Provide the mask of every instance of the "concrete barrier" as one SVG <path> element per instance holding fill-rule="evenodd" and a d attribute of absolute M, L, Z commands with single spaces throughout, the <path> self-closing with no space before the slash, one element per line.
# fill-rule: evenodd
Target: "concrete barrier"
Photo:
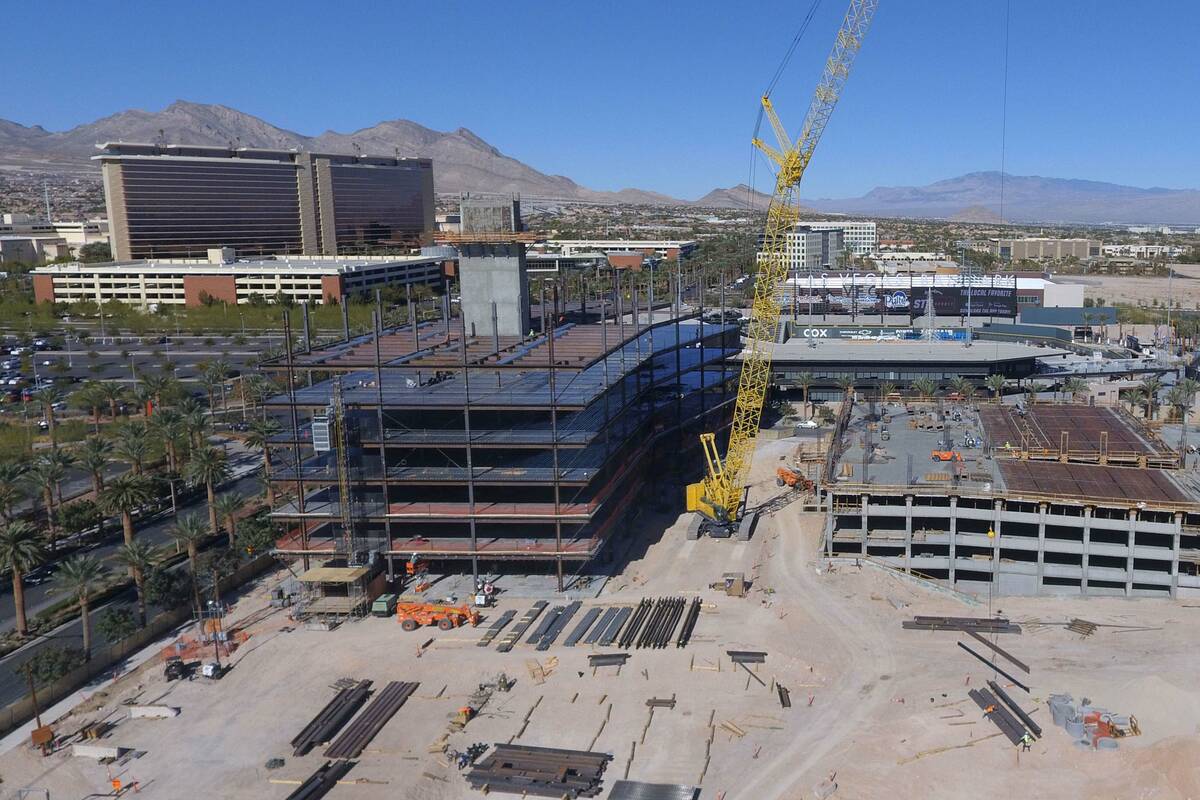
<path fill-rule="evenodd" d="M 180 708 L 163 705 L 150 705 L 146 706 L 129 706 L 130 718 L 168 718 L 178 716 L 181 710 Z"/>
<path fill-rule="evenodd" d="M 131 748 L 116 747 L 112 746 L 88 744 L 74 744 L 72 747 L 72 755 L 76 757 L 90 758 L 99 760 L 109 758 L 114 759 L 118 759 L 125 753 L 129 752 Z"/>

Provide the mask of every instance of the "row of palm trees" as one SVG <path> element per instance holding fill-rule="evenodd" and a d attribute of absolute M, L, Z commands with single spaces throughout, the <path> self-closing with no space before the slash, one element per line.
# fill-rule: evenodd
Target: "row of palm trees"
<path fill-rule="evenodd" d="M 215 488 L 230 475 L 225 453 L 207 442 L 212 419 L 203 404 L 185 393 L 175 376 L 146 373 L 131 390 L 112 383 L 86 382 L 71 398 L 76 406 L 90 413 L 96 433 L 74 446 L 60 446 L 55 435 L 55 410 L 65 398 L 61 388 L 48 385 L 31 398 L 43 407 L 50 434 L 50 447 L 28 460 L 0 462 L 0 567 L 11 571 L 18 634 L 29 634 L 22 582 L 29 572 L 53 557 L 62 534 L 57 515 L 64 506 L 61 486 L 72 466 L 89 473 L 98 511 L 120 519 L 124 541 L 114 558 L 128 573 L 136 586 L 141 624 L 146 623 L 145 581 L 165 556 L 157 548 L 136 539 L 134 515 L 157 500 L 155 467 L 164 468 L 174 506 L 177 478 L 205 488 L 209 510 L 207 522 L 201 515 L 180 516 L 170 532 L 178 549 L 186 550 L 192 577 L 196 580 L 199 547 L 207 537 L 219 535 L 223 520 L 231 549 L 235 544 L 237 515 L 245 500 L 233 492 L 217 497 Z M 108 567 L 94 556 L 78 555 L 61 561 L 56 578 L 57 587 L 78 602 L 83 621 L 85 653 L 90 653 L 91 637 L 87 603 L 109 573 Z M 251 424 L 247 444 L 262 451 L 265 471 L 271 469 L 265 443 L 280 428 L 265 415 Z M 17 515 L 16 507 L 28 492 L 40 497 L 46 513 L 44 530 Z M 257 401 L 277 391 L 269 379 L 257 377 L 242 382 L 243 398 Z M 129 399 L 152 406 L 145 417 L 118 422 L 122 403 Z M 206 381 L 211 399 L 229 369 L 218 362 L 205 371 L 213 380 Z M 105 476 L 113 462 L 128 464 L 128 470 L 114 479 Z M 113 421 L 102 433 L 100 424 L 106 411 Z"/>

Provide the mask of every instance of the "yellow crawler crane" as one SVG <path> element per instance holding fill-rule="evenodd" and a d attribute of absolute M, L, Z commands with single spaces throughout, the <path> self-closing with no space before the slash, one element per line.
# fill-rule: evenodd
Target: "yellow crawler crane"
<path fill-rule="evenodd" d="M 776 136 L 777 149 L 755 137 L 753 143 L 777 168 L 775 187 L 768 213 L 743 358 L 727 454 L 723 460 L 718 452 L 715 433 L 703 433 L 700 438 L 707 464 L 707 477 L 687 487 L 687 507 L 726 527 L 736 523 L 741 516 L 743 495 L 758 434 L 761 415 L 770 380 L 773 350 L 782 310 L 777 297 L 788 272 L 787 235 L 799 219 L 799 184 L 837 102 L 876 9 L 879 0 L 852 0 L 811 102 L 799 136 L 793 144 L 766 94 L 761 99 L 763 111 Z"/>

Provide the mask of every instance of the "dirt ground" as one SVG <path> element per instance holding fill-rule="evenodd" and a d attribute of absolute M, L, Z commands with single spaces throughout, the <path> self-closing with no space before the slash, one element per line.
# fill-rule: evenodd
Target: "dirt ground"
<path fill-rule="evenodd" d="M 1196 642 L 1200 635 L 1200 604 L 1152 600 L 993 598 L 990 609 L 1024 625 L 1022 635 L 1005 635 L 1000 643 L 1031 666 L 1030 694 L 1009 687 L 1045 730 L 1029 753 L 1019 754 L 965 694 L 993 675 L 956 645 L 957 633 L 904 631 L 900 623 L 915 614 L 982 616 L 990 611 L 987 597 L 974 604 L 850 561 L 825 568 L 816 558 L 822 519 L 792 503 L 761 523 L 753 541 L 685 540 L 686 520 L 645 519 L 650 544 L 590 604 L 634 603 L 643 596 L 700 595 L 706 604 L 689 647 L 634 651 L 622 670 L 587 667 L 588 646 L 537 651 L 523 643 L 507 654 L 475 646 L 481 630 L 403 632 L 391 619 L 365 619 L 328 632 L 303 629 L 278 612 L 260 621 L 223 680 L 164 683 L 158 665 L 133 673 L 54 726 L 63 733 L 102 717 L 118 722 L 104 743 L 131 748 L 142 755 L 110 766 L 70 755 L 69 747 L 45 758 L 23 745 L 0 757 L 4 795 L 20 786 L 46 787 L 54 798 L 108 796 L 110 775 L 141 783 L 139 798 L 285 798 L 303 778 L 324 762 L 319 750 L 295 759 L 287 743 L 333 695 L 332 683 L 345 677 L 421 682 L 416 693 L 369 746 L 347 778 L 365 782 L 334 789 L 331 798 L 441 800 L 478 795 L 430 744 L 446 732 L 448 718 L 479 685 L 503 671 L 517 680 L 511 692 L 495 695 L 479 717 L 447 741 L 457 751 L 474 742 L 507 742 L 611 752 L 604 793 L 616 779 L 701 785 L 703 798 L 813 798 L 817 786 L 832 776 L 838 798 L 1085 797 L 1162 799 L 1200 797 L 1200 685 L 1196 680 Z M 1045 698 L 1061 691 L 1138 719 L 1143 732 L 1111 753 L 1079 749 L 1063 730 L 1051 726 Z M 778 492 L 770 478 L 787 440 L 760 447 L 754 503 Z M 727 571 L 743 571 L 755 582 L 750 597 L 730 598 L 704 587 Z M 723 656 L 726 649 L 760 649 L 770 654 L 757 671 L 764 687 Z M 182 713 L 171 719 L 128 719 L 122 702 L 177 705 Z M 1100 628 L 1089 638 L 1070 633 L 1062 624 L 1073 617 L 1155 630 Z M 240 600 L 234 613 L 247 615 L 266 606 L 267 579 Z M 531 677 L 529 662 L 558 663 L 542 682 Z M 673 696 L 678 705 L 650 713 L 645 700 Z M 782 709 L 772 683 L 788 686 L 794 707 Z M 530 602 L 507 597 L 496 611 L 527 608 Z M 263 765 L 272 757 L 285 758 L 286 766 L 269 772 Z M 726 720 L 745 733 L 739 737 L 720 725 Z M 434 644 L 418 656 L 419 644 L 432 637 Z"/>
<path fill-rule="evenodd" d="M 1090 276 L 1082 275 L 1054 275 L 1054 281 L 1062 283 L 1083 284 L 1085 298 L 1095 299 L 1102 298 L 1107 304 L 1122 303 L 1150 307 L 1157 300 L 1159 307 L 1165 307 L 1167 300 L 1168 279 L 1164 277 Z M 1171 284 L 1171 293 L 1177 307 L 1185 309 L 1200 309 L 1200 270 L 1189 269 L 1186 265 L 1176 267 L 1177 273 Z"/>

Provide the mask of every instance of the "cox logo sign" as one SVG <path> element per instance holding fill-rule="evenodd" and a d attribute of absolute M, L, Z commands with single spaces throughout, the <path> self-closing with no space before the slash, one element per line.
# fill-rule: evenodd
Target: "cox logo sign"
<path fill-rule="evenodd" d="M 802 330 L 802 335 L 806 338 L 829 338 L 829 333 L 828 329 L 806 328 Z"/>

